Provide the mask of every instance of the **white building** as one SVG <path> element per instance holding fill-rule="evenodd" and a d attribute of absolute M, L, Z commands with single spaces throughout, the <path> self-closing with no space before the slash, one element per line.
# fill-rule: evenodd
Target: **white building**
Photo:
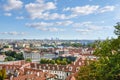
<path fill-rule="evenodd" d="M 24 59 L 28 59 L 29 58 L 33 60 L 31 61 L 39 61 L 40 59 L 40 53 L 38 52 L 25 52 L 23 53 Z"/>
<path fill-rule="evenodd" d="M 3 62 L 5 60 L 6 56 L 4 55 L 0 55 L 0 62 Z"/>

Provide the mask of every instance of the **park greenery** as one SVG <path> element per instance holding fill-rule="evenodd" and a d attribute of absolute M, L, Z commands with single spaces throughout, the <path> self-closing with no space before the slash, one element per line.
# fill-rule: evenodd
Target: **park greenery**
<path fill-rule="evenodd" d="M 113 27 L 115 27 L 114 33 L 118 36 L 115 40 L 114 38 L 112 39 L 107 39 L 103 41 L 98 41 L 94 44 L 97 44 L 94 46 L 95 48 L 94 56 L 95 55 L 100 58 L 96 61 L 86 61 L 86 62 L 85 66 L 83 66 L 81 67 L 77 77 L 75 78 L 78 80 L 120 80 L 120 23 L 117 23 L 117 25 Z"/>
<path fill-rule="evenodd" d="M 42 46 L 47 47 L 55 47 L 55 44 L 42 44 Z"/>
<path fill-rule="evenodd" d="M 17 53 L 14 51 L 7 51 L 4 53 L 7 57 L 6 56 L 5 61 L 14 61 L 19 60 L 23 60 L 24 58 L 22 53 Z"/>
<path fill-rule="evenodd" d="M 57 48 L 57 46 L 59 46 L 70 47 L 70 46 L 73 47 L 82 47 L 82 44 L 80 43 L 76 43 L 64 42 L 65 43 L 61 43 L 61 45 L 53 44 L 42 44 L 42 46 L 47 47 L 52 47 Z"/>
<path fill-rule="evenodd" d="M 53 64 L 64 65 L 71 64 L 74 60 L 75 62 L 76 57 L 57 57 L 59 58 L 55 58 L 51 60 L 49 59 L 42 59 L 40 60 L 40 64 Z"/>
<path fill-rule="evenodd" d="M 80 43 L 73 43 L 68 42 L 60 44 L 65 47 L 71 47 L 69 46 L 74 47 L 82 47 L 82 44 Z"/>
<path fill-rule="evenodd" d="M 32 59 L 30 58 L 28 58 L 24 61 L 28 62 L 32 62 Z"/>
<path fill-rule="evenodd" d="M 9 46 L 5 45 L 7 46 L 2 47 L 5 48 L 9 48 Z"/>

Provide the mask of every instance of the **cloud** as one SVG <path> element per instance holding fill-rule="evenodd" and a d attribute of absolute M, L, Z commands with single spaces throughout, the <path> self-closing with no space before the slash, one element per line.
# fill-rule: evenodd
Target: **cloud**
<path fill-rule="evenodd" d="M 0 32 L 0 34 L 5 35 L 25 35 L 27 33 L 23 32 L 18 32 L 15 31 L 11 32 Z"/>
<path fill-rule="evenodd" d="M 27 4 L 25 5 L 25 9 L 26 9 L 28 13 L 30 18 L 33 19 L 37 19 L 50 20 L 61 19 L 59 20 L 69 19 L 74 17 L 77 15 L 68 15 L 68 16 L 64 14 L 60 14 L 55 12 L 51 12 L 51 10 L 56 10 L 57 8 L 55 3 L 53 2 L 44 2 L 44 0 L 36 0 L 36 2 Z"/>
<path fill-rule="evenodd" d="M 78 16 L 81 15 L 87 15 L 91 14 L 102 13 L 112 11 L 115 9 L 115 6 L 107 6 L 101 7 L 98 5 L 86 5 L 84 6 L 78 6 L 70 8 L 71 7 L 64 8 L 63 11 L 70 11 L 72 14 L 73 16 L 73 14 Z"/>
<path fill-rule="evenodd" d="M 71 11 L 73 14 L 86 15 L 94 13 L 99 7 L 98 5 L 94 5 L 90 6 L 91 5 L 87 5 L 83 6 L 78 6 L 73 8 L 69 8 L 69 7 L 62 10 L 67 11 Z"/>
<path fill-rule="evenodd" d="M 54 24 L 52 23 L 40 22 L 36 22 L 34 23 L 26 23 L 25 25 L 29 27 L 39 28 L 40 27 L 45 27 L 52 26 Z"/>
<path fill-rule="evenodd" d="M 54 25 L 61 26 L 68 26 L 72 24 L 74 22 L 72 21 L 64 21 L 60 22 L 55 22 Z"/>
<path fill-rule="evenodd" d="M 25 5 L 25 9 L 27 10 L 29 17 L 29 18 L 34 19 L 38 19 L 49 20 L 53 20 L 58 19 L 63 20 L 67 19 L 74 18 L 80 15 L 86 15 L 98 13 L 102 13 L 110 11 L 113 11 L 115 7 L 116 6 L 107 6 L 101 7 L 98 5 L 92 5 L 78 6 L 70 8 L 71 7 L 64 8 L 63 11 L 69 11 L 72 13 L 69 15 L 63 13 L 61 14 L 54 12 L 50 12 L 56 10 L 57 8 L 56 4 L 53 2 L 46 2 L 43 0 L 35 0 L 35 2 L 29 3 Z M 18 9 L 22 7 L 24 5 L 22 5 L 23 3 L 19 0 L 12 0 L 10 1 L 8 0 L 8 4 L 4 6 L 4 9 L 7 11 L 15 9 Z M 16 7 L 15 3 L 18 4 Z"/>
<path fill-rule="evenodd" d="M 8 11 L 15 10 L 19 9 L 23 7 L 23 2 L 19 0 L 7 0 L 7 5 L 6 3 L 3 7 L 5 11 Z"/>
<path fill-rule="evenodd" d="M 66 30 L 54 27 L 39 27 L 35 28 L 41 31 L 45 31 L 54 32 L 59 32 L 64 31 Z"/>
<path fill-rule="evenodd" d="M 28 27 L 34 28 L 42 31 L 47 31 L 54 32 L 61 31 L 65 31 L 66 30 L 60 28 L 65 28 L 65 26 L 72 26 L 73 30 L 77 31 L 78 32 L 85 33 L 83 34 L 93 32 L 99 32 L 107 30 L 110 30 L 110 27 L 108 26 L 97 25 L 98 23 L 97 24 L 94 22 L 89 21 L 85 22 L 78 23 L 76 22 L 71 21 L 67 20 L 69 21 L 54 22 L 40 22 L 28 23 L 24 24 Z"/>
<path fill-rule="evenodd" d="M 21 20 L 19 19 L 24 19 L 24 17 L 22 16 L 17 16 L 16 19 Z"/>
<path fill-rule="evenodd" d="M 49 20 L 62 19 L 67 19 L 67 16 L 66 18 L 65 14 L 52 13 L 47 12 L 45 13 L 40 13 L 30 14 L 30 18 L 33 19 L 40 19 Z"/>
<path fill-rule="evenodd" d="M 36 18 L 40 19 L 49 20 L 53 20 L 58 19 L 63 20 L 73 18 L 77 16 L 75 15 L 70 15 L 66 16 L 65 14 L 51 13 L 47 12 L 48 13 L 42 13 L 41 15 L 37 15 Z"/>
<path fill-rule="evenodd" d="M 32 14 L 34 14 L 36 12 L 41 13 L 45 11 L 55 9 L 56 7 L 54 3 L 53 2 L 49 2 L 47 3 L 30 3 L 25 5 L 25 7 L 29 13 L 30 12 Z"/>
<path fill-rule="evenodd" d="M 74 30 L 82 34 L 87 34 L 92 30 L 84 29 L 76 29 Z"/>
<path fill-rule="evenodd" d="M 100 6 L 96 6 L 92 5 L 94 6 L 87 5 L 86 6 L 80 7 L 71 8 L 71 11 L 75 14 L 87 15 L 90 14 L 94 13 L 99 7 Z"/>
<path fill-rule="evenodd" d="M 64 29 L 57 28 L 55 27 L 61 26 L 59 27 L 69 26 L 73 24 L 73 22 L 71 21 L 64 21 L 60 22 L 40 22 L 28 23 L 24 24 L 28 27 L 31 27 L 39 30 L 46 31 L 55 32 L 60 31 L 64 31 Z"/>
<path fill-rule="evenodd" d="M 44 17 L 48 17 L 49 14 L 45 12 L 48 11 L 56 9 L 56 5 L 52 2 L 48 2 L 46 3 L 42 0 L 36 0 L 36 2 L 34 3 L 30 3 L 25 5 L 25 7 L 30 16 L 30 18 L 34 19 L 38 18 L 42 18 L 43 20 Z M 54 13 L 54 15 L 55 15 L 55 14 Z M 57 15 L 57 14 L 56 13 L 56 15 Z M 53 15 L 53 17 L 54 17 L 54 16 Z"/>
<path fill-rule="evenodd" d="M 112 11 L 115 9 L 115 6 L 106 6 L 100 9 L 99 10 L 98 12 L 101 13 Z"/>
<path fill-rule="evenodd" d="M 99 25 L 93 22 L 89 21 L 85 22 L 77 23 L 72 24 L 72 25 L 75 30 L 75 31 L 85 34 L 98 32 L 102 32 L 108 30 L 112 30 L 114 29 L 109 26 L 105 26 Z"/>
<path fill-rule="evenodd" d="M 68 7 L 66 8 L 64 8 L 63 11 L 68 11 L 72 8 Z"/>
<path fill-rule="evenodd" d="M 84 27 L 89 26 L 93 23 L 91 21 L 87 21 L 87 22 L 75 23 L 71 26 L 75 27 Z"/>
<path fill-rule="evenodd" d="M 45 1 L 43 0 L 36 0 L 36 2 L 43 3 Z"/>
<path fill-rule="evenodd" d="M 5 16 L 12 16 L 12 14 L 10 13 L 4 13 Z"/>
<path fill-rule="evenodd" d="M 64 29 L 54 28 L 56 27 L 52 28 L 48 28 L 48 31 L 53 32 L 64 31 Z"/>
<path fill-rule="evenodd" d="M 99 30 L 106 29 L 105 26 L 99 26 L 94 23 L 95 22 L 87 21 L 88 22 L 75 23 L 71 25 L 75 28 L 80 28 L 90 30 Z"/>
<path fill-rule="evenodd" d="M 72 22 L 74 21 L 63 21 L 59 22 L 40 22 L 28 23 L 25 24 L 26 26 L 31 27 L 37 28 L 42 27 L 48 27 L 61 26 L 68 26 L 74 23 Z"/>

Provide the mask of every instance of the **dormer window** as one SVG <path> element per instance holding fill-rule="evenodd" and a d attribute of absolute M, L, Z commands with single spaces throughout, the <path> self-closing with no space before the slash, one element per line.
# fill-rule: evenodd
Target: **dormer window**
<path fill-rule="evenodd" d="M 79 65 L 81 65 L 81 62 L 79 62 Z"/>
<path fill-rule="evenodd" d="M 69 67 L 69 71 L 72 71 L 72 67 Z"/>
<path fill-rule="evenodd" d="M 53 70 L 55 70 L 55 67 L 53 67 Z"/>
<path fill-rule="evenodd" d="M 64 71 L 64 68 L 61 69 Z"/>
<path fill-rule="evenodd" d="M 48 64 L 45 65 L 48 66 Z"/>
<path fill-rule="evenodd" d="M 33 74 L 32 70 L 31 73 L 32 74 Z"/>
<path fill-rule="evenodd" d="M 8 66 L 6 66 L 7 71 L 8 70 Z"/>
<path fill-rule="evenodd" d="M 84 61 L 81 62 L 84 63 Z"/>
<path fill-rule="evenodd" d="M 10 66 L 10 69 L 12 69 L 12 66 Z"/>
<path fill-rule="evenodd" d="M 41 66 L 39 66 L 40 71 L 41 70 Z"/>
<path fill-rule="evenodd" d="M 43 68 L 45 69 L 45 65 Z"/>
<path fill-rule="evenodd" d="M 0 66 L 0 70 L 2 70 L 2 66 Z"/>
<path fill-rule="evenodd" d="M 13 69 L 16 69 L 14 66 Z"/>
<path fill-rule="evenodd" d="M 47 68 L 50 69 L 50 67 Z"/>
<path fill-rule="evenodd" d="M 27 71 L 26 74 L 30 74 L 30 71 Z"/>
<path fill-rule="evenodd" d="M 78 68 L 77 66 L 76 71 L 79 71 L 79 67 Z"/>
<path fill-rule="evenodd" d="M 59 67 L 57 65 L 57 70 L 59 70 Z"/>

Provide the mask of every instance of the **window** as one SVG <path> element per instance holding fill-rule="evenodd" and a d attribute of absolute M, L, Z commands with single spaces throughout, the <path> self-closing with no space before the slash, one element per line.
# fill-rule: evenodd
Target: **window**
<path fill-rule="evenodd" d="M 2 66 L 0 66 L 0 71 L 2 68 Z"/>
<path fill-rule="evenodd" d="M 55 69 L 53 66 L 53 71 Z"/>
<path fill-rule="evenodd" d="M 64 71 L 64 68 L 61 69 Z"/>
<path fill-rule="evenodd" d="M 69 67 L 69 71 L 72 71 L 72 67 Z"/>
<path fill-rule="evenodd" d="M 79 67 L 78 68 L 77 66 L 76 71 L 79 71 Z"/>
<path fill-rule="evenodd" d="M 41 66 L 39 66 L 40 71 L 41 70 Z"/>
<path fill-rule="evenodd" d="M 79 62 L 79 65 L 81 65 L 81 62 Z"/>

